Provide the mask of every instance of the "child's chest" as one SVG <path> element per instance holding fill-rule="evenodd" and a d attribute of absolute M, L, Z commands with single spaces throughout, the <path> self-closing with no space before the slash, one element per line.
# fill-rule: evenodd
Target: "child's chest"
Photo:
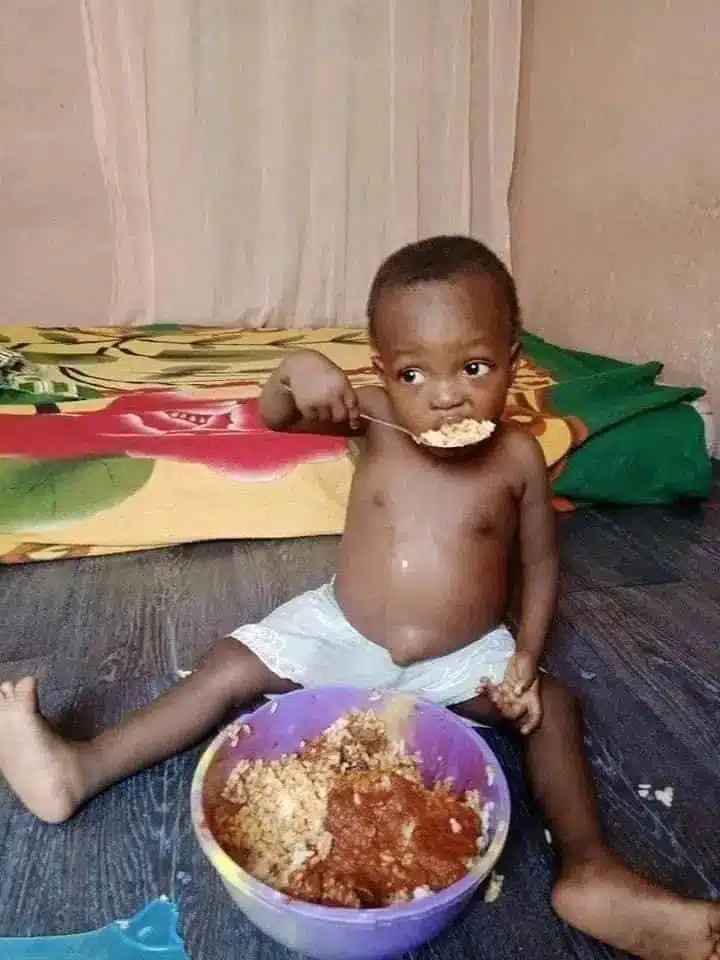
<path fill-rule="evenodd" d="M 410 525 L 434 528 L 448 536 L 467 535 L 499 536 L 506 535 L 515 528 L 517 509 L 517 495 L 507 477 L 492 463 L 481 465 L 435 463 L 430 460 L 388 456 L 379 457 L 367 456 L 357 466 L 352 498 L 370 522 L 380 522 L 402 530 Z"/>

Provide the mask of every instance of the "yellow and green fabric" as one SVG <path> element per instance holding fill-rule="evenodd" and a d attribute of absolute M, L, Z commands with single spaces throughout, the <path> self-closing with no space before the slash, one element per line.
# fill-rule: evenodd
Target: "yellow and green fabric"
<path fill-rule="evenodd" d="M 199 540 L 297 536 L 340 533 L 353 470 L 354 445 L 343 439 L 270 433 L 259 421 L 256 399 L 263 382 L 288 352 L 307 347 L 319 350 L 339 364 L 356 384 L 373 382 L 366 332 L 344 328 L 307 330 L 246 330 L 167 326 L 123 328 L 1 328 L 0 346 L 25 358 L 28 368 L 0 374 L 0 562 L 8 563 L 123 552 Z M 560 509 L 584 502 L 655 503 L 708 495 L 712 478 L 702 421 L 690 404 L 703 390 L 659 385 L 659 363 L 633 364 L 562 349 L 525 333 L 522 356 L 505 415 L 536 435 L 543 449 Z"/>

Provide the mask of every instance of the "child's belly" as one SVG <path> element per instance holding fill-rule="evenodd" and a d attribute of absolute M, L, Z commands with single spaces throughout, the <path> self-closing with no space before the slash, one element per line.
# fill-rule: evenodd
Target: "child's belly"
<path fill-rule="evenodd" d="M 411 543 L 398 542 L 395 534 L 375 530 L 344 537 L 336 586 L 338 601 L 350 623 L 368 639 L 386 648 L 395 662 L 404 665 L 447 654 L 478 639 L 499 625 L 506 614 L 508 550 L 494 539 L 479 540 L 474 537 L 466 543 L 449 543 L 444 535 L 434 536 L 429 532 L 414 532 Z"/>

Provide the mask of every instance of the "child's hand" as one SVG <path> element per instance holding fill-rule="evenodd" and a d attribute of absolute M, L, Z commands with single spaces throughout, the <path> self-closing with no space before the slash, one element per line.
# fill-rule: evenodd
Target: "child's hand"
<path fill-rule="evenodd" d="M 343 371 L 334 363 L 322 355 L 313 351 L 302 351 L 288 358 L 283 365 L 281 381 L 292 395 L 298 411 L 306 421 L 348 423 L 353 430 L 359 426 L 360 414 L 358 399 L 354 389 Z"/>
<path fill-rule="evenodd" d="M 537 657 L 529 653 L 520 651 L 515 653 L 508 662 L 504 679 L 510 686 L 515 695 L 519 696 L 528 691 L 537 678 Z"/>
<path fill-rule="evenodd" d="M 503 718 L 515 724 L 522 735 L 528 735 L 537 729 L 541 722 L 543 714 L 540 693 L 540 680 L 537 673 L 534 659 L 525 654 L 515 654 L 508 663 L 505 678 L 500 684 L 494 684 L 484 681 L 479 685 L 478 692 L 487 696 L 495 708 Z"/>
<path fill-rule="evenodd" d="M 538 677 L 527 691 L 518 697 L 511 686 L 506 680 L 497 685 L 489 684 L 482 685 L 479 691 L 487 696 L 493 705 L 503 718 L 513 723 L 522 735 L 528 735 L 535 731 L 541 723 L 543 714 L 540 696 L 540 682 Z"/>

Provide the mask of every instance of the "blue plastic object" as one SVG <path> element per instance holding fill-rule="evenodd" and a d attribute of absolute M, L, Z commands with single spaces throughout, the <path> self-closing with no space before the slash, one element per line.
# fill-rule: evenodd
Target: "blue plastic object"
<path fill-rule="evenodd" d="M 177 929 L 178 911 L 176 904 L 162 897 L 150 903 L 130 920 L 118 920 L 101 929 L 77 935 L 30 938 L 0 938 L 0 959 L 5 960 L 151 960 L 189 960 Z"/>

